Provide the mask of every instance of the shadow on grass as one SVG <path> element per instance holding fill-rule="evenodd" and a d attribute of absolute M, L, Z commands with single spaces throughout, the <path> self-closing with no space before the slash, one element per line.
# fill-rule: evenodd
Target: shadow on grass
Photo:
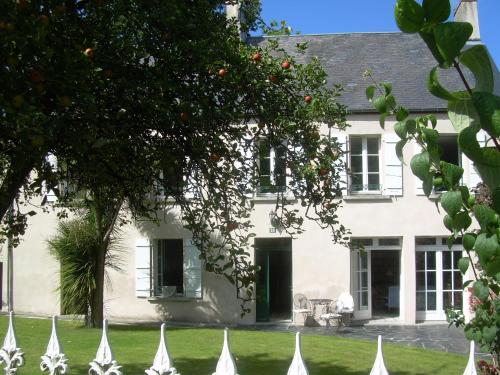
<path fill-rule="evenodd" d="M 239 375 L 286 375 L 291 362 L 291 360 L 276 359 L 264 354 L 257 358 L 254 356 L 242 356 L 235 358 Z M 207 375 L 212 374 L 215 370 L 217 362 L 217 358 L 191 358 L 182 357 L 174 359 L 174 364 L 177 370 L 183 375 Z M 366 375 L 370 373 L 371 368 L 363 368 L 355 369 L 349 368 L 338 363 L 312 362 L 306 364 L 310 374 L 315 375 Z M 121 371 L 127 375 L 143 375 L 146 369 L 149 369 L 152 363 L 140 362 L 136 363 L 123 363 Z M 89 367 L 76 365 L 71 367 L 71 373 L 74 375 L 86 375 Z M 428 373 L 420 372 L 393 371 L 389 368 L 390 375 L 428 375 Z M 433 373 L 438 374 L 445 369 L 444 365 L 433 370 Z"/>

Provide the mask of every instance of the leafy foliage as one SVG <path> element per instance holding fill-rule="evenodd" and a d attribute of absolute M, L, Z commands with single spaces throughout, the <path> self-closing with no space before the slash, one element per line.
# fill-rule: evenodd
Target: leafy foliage
<path fill-rule="evenodd" d="M 0 217 L 4 217 L 7 209 L 22 190 L 27 196 L 43 193 L 45 187 L 56 191 L 61 205 L 71 204 L 74 194 L 59 190 L 58 181 L 67 181 L 77 192 L 90 191 L 93 198 L 106 203 L 112 197 L 125 201 L 134 218 L 143 217 L 160 220 L 167 208 L 179 208 L 182 224 L 192 232 L 194 242 L 200 249 L 207 270 L 223 275 L 235 284 L 241 299 L 252 299 L 256 267 L 249 261 L 248 252 L 252 237 L 250 218 L 254 202 L 249 196 L 259 189 L 259 169 L 255 144 L 266 138 L 273 147 L 285 145 L 286 171 L 289 190 L 276 193 L 276 210 L 279 223 L 291 236 L 300 233 L 303 220 L 307 217 L 332 230 L 335 241 L 346 243 L 348 230 L 340 224 L 335 210 L 339 207 L 341 160 L 341 148 L 333 137 L 319 135 L 319 123 L 342 130 L 345 126 L 346 109 L 336 101 L 341 92 L 339 85 L 326 86 L 326 74 L 316 59 L 302 66 L 273 39 L 258 47 L 241 42 L 237 20 L 226 18 L 221 6 L 239 4 L 246 17 L 241 30 L 253 29 L 258 23 L 259 2 L 255 0 L 228 1 L 216 0 L 187 1 L 139 0 L 36 0 L 19 2 L 11 0 L 0 2 L 0 25 L 9 25 L 0 29 L 0 77 L 5 89 L 0 98 L 0 159 L 3 163 L 0 193 Z M 44 159 L 49 152 L 57 157 L 59 167 L 55 171 Z M 304 207 L 300 211 L 290 207 L 295 199 Z M 23 220 L 16 233 L 21 233 L 26 224 Z M 296 54 L 304 53 L 304 45 L 298 47 Z M 33 181 L 29 179 L 31 172 L 37 172 Z M 26 215 L 16 209 L 17 218 Z"/>
<path fill-rule="evenodd" d="M 384 118 L 394 115 L 398 122 L 394 127 L 402 145 L 415 140 L 424 150 L 412 158 L 411 167 L 414 174 L 422 181 L 425 194 L 429 197 L 434 187 L 443 188 L 447 191 L 440 196 L 440 203 L 446 214 L 444 224 L 452 233 L 448 242 L 450 246 L 457 238 L 461 238 L 468 257 L 461 258 L 458 264 L 464 276 L 470 268 L 474 276 L 474 281 L 468 281 L 465 285 L 472 284 L 473 297 L 478 301 L 474 306 L 474 317 L 466 325 L 462 313 L 452 312 L 450 318 L 453 324 L 460 325 L 464 324 L 467 337 L 479 342 L 483 348 L 492 354 L 496 371 L 499 371 L 500 339 L 500 237 L 498 194 L 500 183 L 500 146 L 499 142 L 500 97 L 494 94 L 493 68 L 485 46 L 480 45 L 464 48 L 472 32 L 472 26 L 468 23 L 446 22 L 450 12 L 450 1 L 424 0 L 423 6 L 413 0 L 397 0 L 395 13 L 397 24 L 403 32 L 419 33 L 440 65 L 431 70 L 428 81 L 428 87 L 431 94 L 448 102 L 448 115 L 458 134 L 459 148 L 474 164 L 491 196 L 484 198 L 484 187 L 478 199 L 468 191 L 475 186 L 464 187 L 461 182 L 463 172 L 462 167 L 441 161 L 441 151 L 438 143 L 439 133 L 436 129 L 436 118 L 432 116 L 421 116 L 411 119 L 407 110 L 397 106 L 393 96 L 387 92 L 385 85 L 376 83 L 367 89 L 367 97 Z M 465 91 L 450 92 L 441 85 L 438 74 L 439 68 L 455 68 L 464 85 Z M 471 87 L 463 72 L 465 66 L 475 77 L 475 87 Z M 489 138 L 485 147 L 476 139 L 479 132 L 485 132 Z M 470 229 L 473 217 L 480 229 Z M 377 90 L 382 95 L 373 100 Z M 380 105 L 383 103 L 391 102 L 393 105 Z"/>
<path fill-rule="evenodd" d="M 93 297 L 96 291 L 96 263 L 97 255 L 101 250 L 100 244 L 96 237 L 96 225 L 95 214 L 91 211 L 80 211 L 78 217 L 70 220 L 59 222 L 56 235 L 48 241 L 50 252 L 60 262 L 60 284 L 59 289 L 61 296 L 62 308 L 65 314 L 84 314 L 88 326 L 93 320 L 94 310 Z M 119 230 L 116 226 L 105 256 L 105 264 L 107 269 L 120 270 L 119 247 Z"/>

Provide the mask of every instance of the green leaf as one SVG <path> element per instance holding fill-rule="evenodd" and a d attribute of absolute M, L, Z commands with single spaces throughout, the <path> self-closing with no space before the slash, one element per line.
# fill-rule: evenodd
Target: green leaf
<path fill-rule="evenodd" d="M 376 89 L 377 88 L 373 85 L 371 85 L 366 88 L 366 96 L 369 101 L 371 101 L 373 99 Z"/>
<path fill-rule="evenodd" d="M 419 31 L 422 27 L 424 23 L 424 11 L 421 5 L 414 0 L 398 0 L 395 7 L 395 16 L 396 22 L 400 30 L 406 33 L 415 33 Z"/>
<path fill-rule="evenodd" d="M 422 153 L 417 154 L 412 157 L 410 164 L 413 174 L 420 178 L 423 181 L 428 178 L 429 173 L 430 163 L 429 155 L 427 151 L 423 151 Z"/>
<path fill-rule="evenodd" d="M 485 233 L 481 233 L 477 238 L 475 244 L 475 250 L 478 255 L 482 261 L 488 260 L 495 255 L 498 247 L 498 239 L 496 235 L 489 236 Z"/>
<path fill-rule="evenodd" d="M 450 191 L 441 195 L 441 205 L 446 212 L 453 218 L 462 208 L 462 194 L 458 191 Z"/>
<path fill-rule="evenodd" d="M 470 69 L 474 75 L 476 83 L 475 89 L 476 91 L 492 93 L 494 88 L 494 78 L 490 58 L 486 48 L 484 45 L 476 45 L 464 51 L 459 57 L 459 61 Z"/>
<path fill-rule="evenodd" d="M 497 338 L 497 334 L 498 330 L 496 326 L 492 325 L 488 326 L 483 327 L 482 334 L 483 340 L 488 344 L 490 344 L 494 342 Z"/>
<path fill-rule="evenodd" d="M 453 220 L 449 215 L 445 215 L 443 219 L 443 223 L 446 228 L 451 231 L 453 230 Z"/>
<path fill-rule="evenodd" d="M 460 230 L 467 230 L 470 226 L 472 224 L 472 220 L 468 213 L 469 212 L 459 212 L 458 214 L 453 217 L 453 228 Z"/>
<path fill-rule="evenodd" d="M 451 8 L 449 0 L 423 0 L 423 6 L 425 17 L 427 22 L 433 24 L 444 22 L 448 19 L 451 13 Z"/>
<path fill-rule="evenodd" d="M 476 135 L 478 133 L 478 129 L 474 127 L 466 127 L 459 133 L 458 140 L 460 148 L 465 155 L 470 159 L 476 162 L 482 158 L 481 146 L 477 140 Z"/>
<path fill-rule="evenodd" d="M 458 132 L 462 131 L 465 127 L 474 126 L 480 122 L 479 116 L 475 108 L 471 96 L 458 99 L 452 100 L 448 102 L 448 115 L 451 122 L 455 130 Z"/>
<path fill-rule="evenodd" d="M 382 83 L 383 87 L 384 87 L 385 93 L 386 96 L 391 94 L 392 90 L 392 84 L 388 83 Z"/>
<path fill-rule="evenodd" d="M 405 108 L 403 107 L 399 107 L 396 113 L 396 120 L 398 121 L 402 121 L 406 120 L 409 115 L 409 111 Z"/>
<path fill-rule="evenodd" d="M 389 113 L 385 112 L 387 113 L 381 113 L 379 118 L 379 122 L 382 129 L 386 128 L 385 127 L 385 122 L 387 118 L 389 115 Z"/>
<path fill-rule="evenodd" d="M 462 242 L 463 246 L 466 251 L 470 251 L 473 249 L 475 242 L 476 238 L 475 235 L 468 233 L 466 233 L 463 237 Z"/>
<path fill-rule="evenodd" d="M 483 204 L 477 204 L 476 206 L 475 204 L 473 211 L 474 211 L 474 215 L 479 224 L 483 230 L 486 230 L 490 224 L 494 223 L 495 219 L 495 211 L 488 207 L 487 205 Z"/>
<path fill-rule="evenodd" d="M 500 185 L 500 153 L 496 149 L 492 148 L 482 149 L 482 159 L 480 162 L 474 161 L 474 164 L 482 180 L 490 189 L 494 189 Z M 484 162 L 488 164 L 479 164 Z"/>
<path fill-rule="evenodd" d="M 459 183 L 463 175 L 464 169 L 454 164 L 449 163 L 442 161 L 440 163 L 442 173 L 445 179 L 448 183 L 450 185 L 453 187 Z"/>
<path fill-rule="evenodd" d="M 470 261 L 469 257 L 463 257 L 458 260 L 458 267 L 460 271 L 464 276 L 467 271 L 470 263 Z"/>
<path fill-rule="evenodd" d="M 422 128 L 423 137 L 424 141 L 429 145 L 427 146 L 434 146 L 438 144 L 439 138 L 439 134 L 436 130 L 428 128 Z"/>
<path fill-rule="evenodd" d="M 460 97 L 451 93 L 442 86 L 439 81 L 438 70 L 439 67 L 434 67 L 431 71 L 428 78 L 427 85 L 428 90 L 435 96 L 441 99 L 447 100 L 447 101 L 460 99 Z"/>
<path fill-rule="evenodd" d="M 447 22 L 435 26 L 433 30 L 437 46 L 446 63 L 452 66 L 453 61 L 460 53 L 472 34 L 473 29 L 471 24 L 464 22 Z"/>
<path fill-rule="evenodd" d="M 406 139 L 407 137 L 407 131 L 406 122 L 400 121 L 401 122 L 397 122 L 394 126 L 394 130 L 397 135 L 402 139 Z"/>
<path fill-rule="evenodd" d="M 441 54 L 437 46 L 435 38 L 433 33 L 432 32 L 428 32 L 420 31 L 419 34 L 424 41 L 436 60 L 442 68 L 446 67 L 446 65 L 444 59 Z"/>
<path fill-rule="evenodd" d="M 500 97 L 487 92 L 473 92 L 473 102 L 476 109 L 479 115 L 483 129 L 491 133 L 498 138 L 500 135 Z"/>
<path fill-rule="evenodd" d="M 474 282 L 473 288 L 474 294 L 474 295 L 482 301 L 484 301 L 488 298 L 489 294 L 489 289 L 486 284 L 482 281 L 481 280 Z"/>
<path fill-rule="evenodd" d="M 390 109 L 394 109 L 396 106 L 396 102 L 395 98 L 392 94 L 388 94 L 386 97 L 387 108 L 388 107 Z"/>
<path fill-rule="evenodd" d="M 383 96 L 378 96 L 378 97 L 374 99 L 373 104 L 379 113 L 386 113 L 387 111 L 387 107 L 386 98 Z"/>
<path fill-rule="evenodd" d="M 406 143 L 406 140 L 402 140 L 398 141 L 395 148 L 396 154 L 399 160 L 404 164 L 403 153 L 403 149 Z"/>
<path fill-rule="evenodd" d="M 495 210 L 497 214 L 500 214 L 500 186 L 497 186 L 492 192 L 492 206 L 494 210 Z"/>
<path fill-rule="evenodd" d="M 413 119 L 408 119 L 406 122 L 407 133 L 408 132 L 410 134 L 414 134 L 416 130 L 416 121 Z"/>

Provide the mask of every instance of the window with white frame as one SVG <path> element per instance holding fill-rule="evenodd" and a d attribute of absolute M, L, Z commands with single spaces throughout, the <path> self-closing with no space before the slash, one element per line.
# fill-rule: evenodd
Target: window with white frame
<path fill-rule="evenodd" d="M 461 166 L 461 153 L 458 144 L 458 134 L 444 134 L 439 137 L 438 143 L 440 154 L 440 159 L 445 162 Z M 434 192 L 441 192 L 447 189 L 444 187 L 434 187 Z"/>
<path fill-rule="evenodd" d="M 154 295 L 164 297 L 181 296 L 191 298 L 201 298 L 201 262 L 199 258 L 200 251 L 193 245 L 191 240 L 181 239 L 157 239 L 154 248 L 154 258 L 153 262 L 155 271 L 154 278 Z"/>
<path fill-rule="evenodd" d="M 350 182 L 349 187 L 351 193 L 372 193 L 381 191 L 380 164 L 380 159 L 379 155 L 380 149 L 380 140 L 378 136 L 350 136 L 349 141 L 350 159 L 349 163 L 350 171 Z"/>
<path fill-rule="evenodd" d="M 446 244 L 446 238 L 417 238 L 416 243 L 416 307 L 418 318 L 429 319 L 445 319 L 444 313 L 447 308 L 462 308 L 463 300 L 463 279 L 458 267 L 458 261 L 463 255 L 462 245 L 454 244 L 450 250 Z"/>
<path fill-rule="evenodd" d="M 258 144 L 259 183 L 259 187 L 258 190 L 259 194 L 271 194 L 286 191 L 286 153 L 287 149 L 284 144 L 274 146 L 266 139 L 261 139 Z"/>

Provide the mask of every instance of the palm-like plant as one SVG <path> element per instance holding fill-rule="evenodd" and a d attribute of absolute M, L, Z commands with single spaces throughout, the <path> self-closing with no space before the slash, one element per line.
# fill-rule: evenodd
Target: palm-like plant
<path fill-rule="evenodd" d="M 96 233 L 96 216 L 93 209 L 78 211 L 78 216 L 74 219 L 59 222 L 56 235 L 48 240 L 50 253 L 60 262 L 60 285 L 58 289 L 61 295 L 62 311 L 67 314 L 83 314 L 87 325 L 92 325 L 92 318 L 95 308 L 93 304 L 93 297 L 96 291 L 97 257 L 102 248 Z M 119 246 L 120 230 L 116 225 L 106 250 L 105 259 L 105 265 L 106 269 L 120 270 Z"/>

